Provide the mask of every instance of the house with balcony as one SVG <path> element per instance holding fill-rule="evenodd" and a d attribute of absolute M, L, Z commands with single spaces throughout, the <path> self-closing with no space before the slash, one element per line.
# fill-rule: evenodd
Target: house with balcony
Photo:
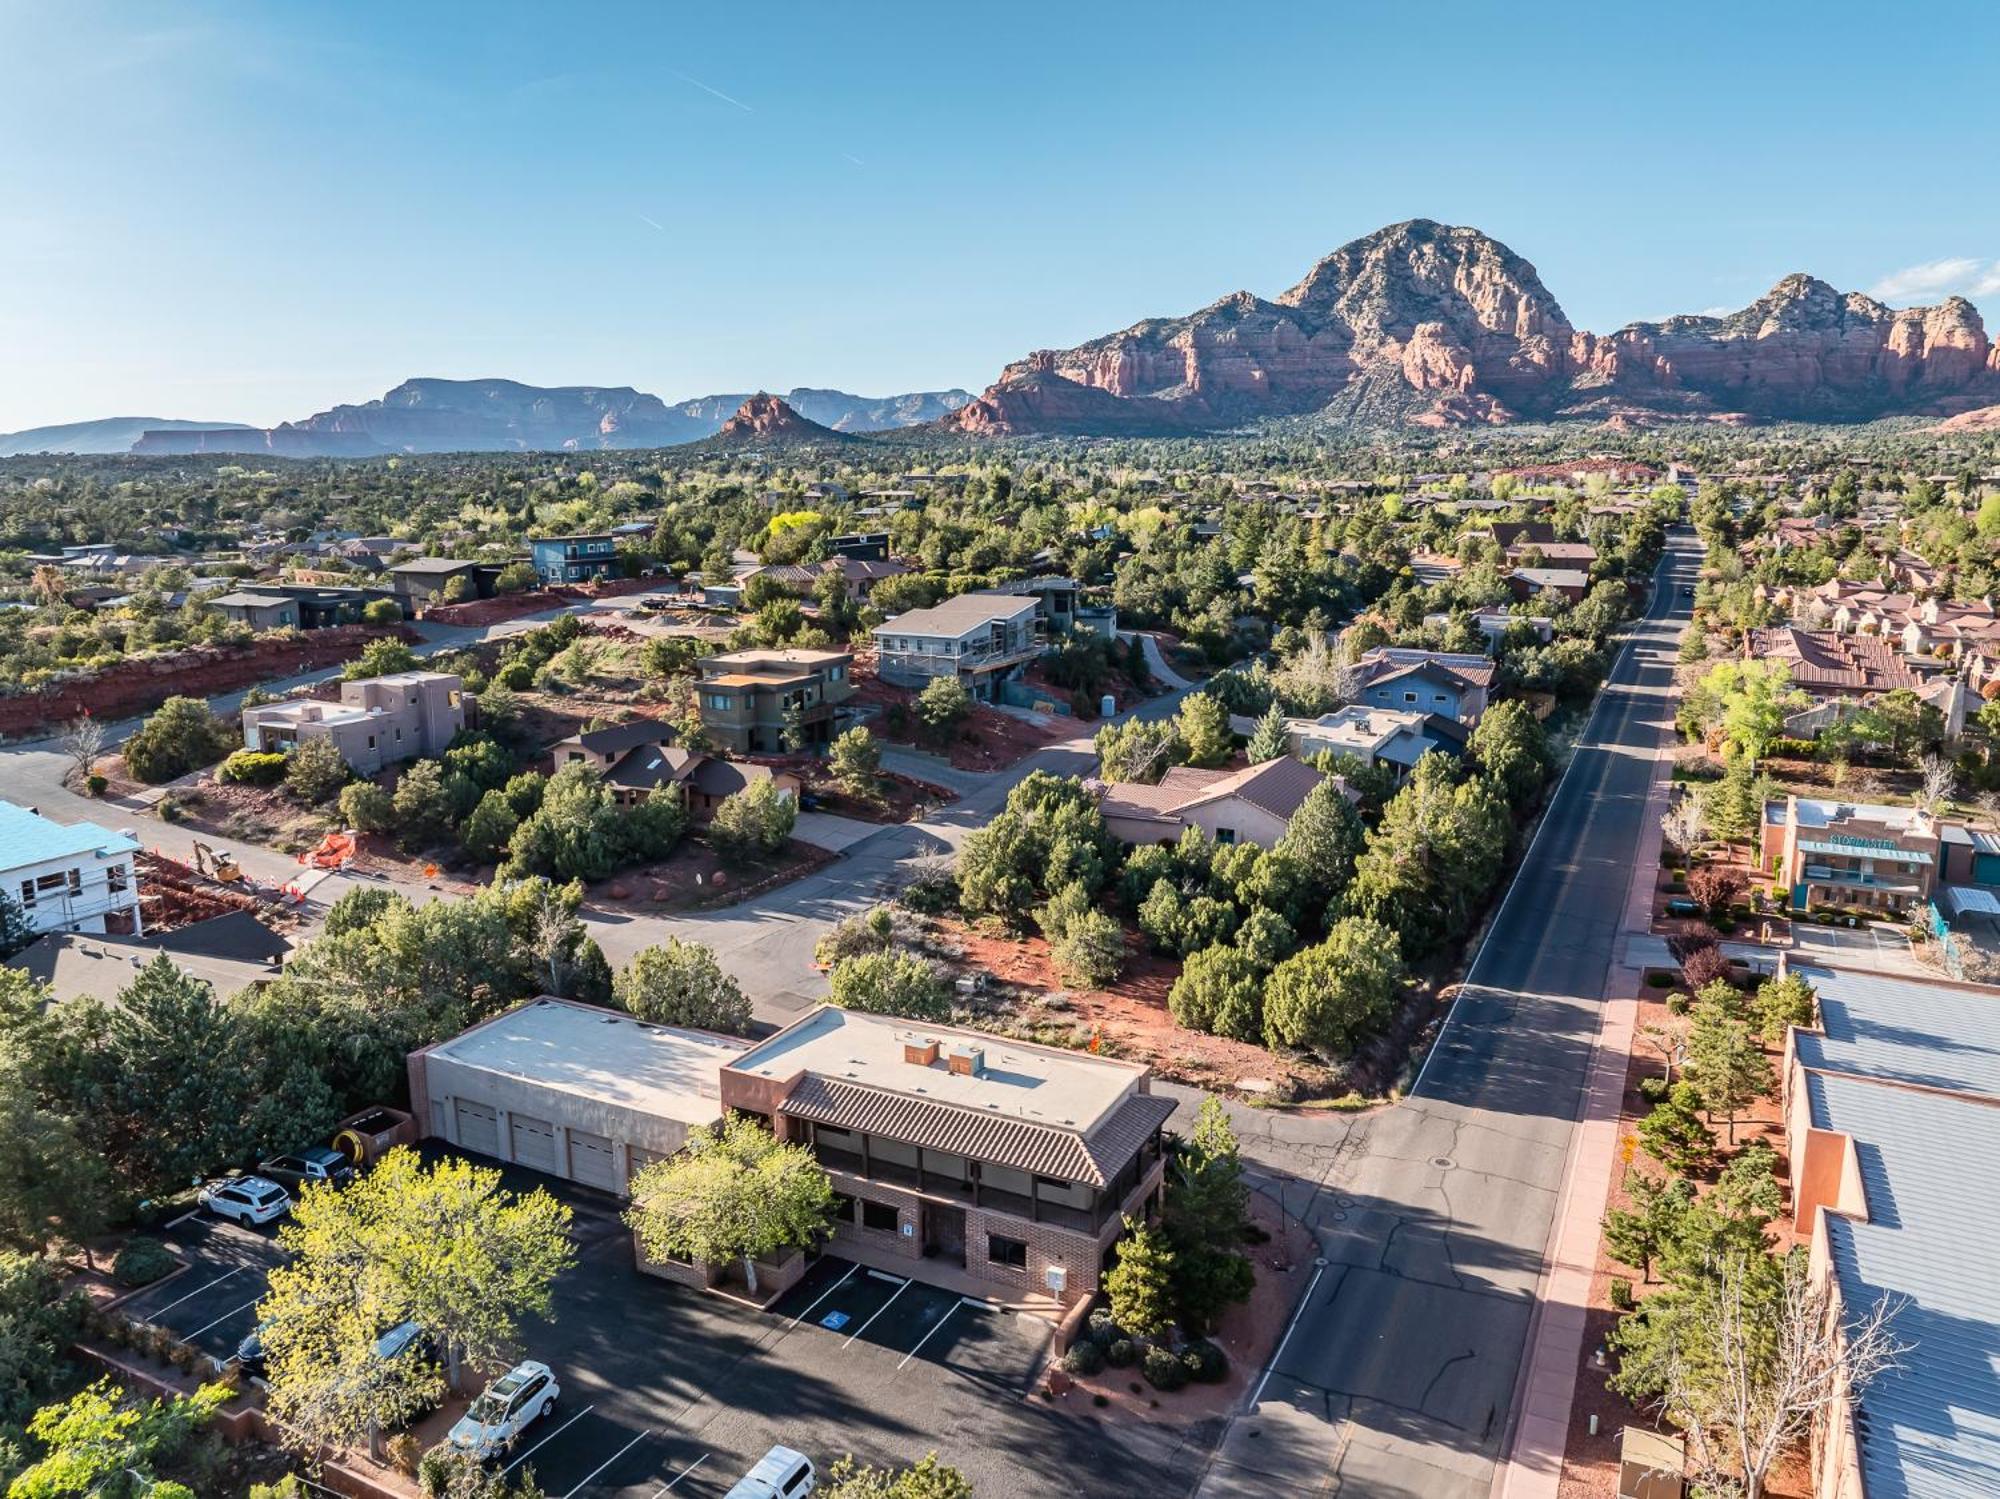
<path fill-rule="evenodd" d="M 1775 885 L 1789 891 L 1789 905 L 1797 912 L 1823 906 L 1860 907 L 1898 916 L 1929 901 L 1937 888 L 1948 845 L 1971 844 L 1965 830 L 1911 807 L 1833 802 L 1792 796 L 1765 804 L 1760 845 L 1764 867 Z"/>
<path fill-rule="evenodd" d="M 89 821 L 63 825 L 10 801 L 0 801 L 0 887 L 17 902 L 35 932 L 141 935 L 143 928 L 134 858 L 142 846 L 129 832 L 110 830 Z"/>
<path fill-rule="evenodd" d="M 532 564 L 546 585 L 571 584 L 594 581 L 614 574 L 618 568 L 615 538 L 607 533 L 534 539 L 529 542 Z"/>
<path fill-rule="evenodd" d="M 796 730 L 801 748 L 823 746 L 833 739 L 840 705 L 853 696 L 852 655 L 848 651 L 793 648 L 747 650 L 707 656 L 698 661 L 697 699 L 703 726 L 716 744 L 729 754 L 782 753 L 788 728 Z"/>
<path fill-rule="evenodd" d="M 243 742 L 250 751 L 284 752 L 309 739 L 329 739 L 356 774 L 372 775 L 387 766 L 418 757 L 441 755 L 466 724 L 462 679 L 450 673 L 413 671 L 342 683 L 338 703 L 301 699 L 249 706 L 242 711 Z"/>
<path fill-rule="evenodd" d="M 1361 681 L 1356 701 L 1376 707 L 1425 712 L 1473 727 L 1483 715 L 1497 671 L 1497 661 L 1485 655 L 1382 646 L 1366 652 L 1354 664 Z"/>
<path fill-rule="evenodd" d="M 1140 1064 L 824 1005 L 721 1065 L 721 1102 L 724 1109 L 765 1121 L 779 1137 L 809 1147 L 831 1176 L 837 1199 L 831 1250 L 858 1261 L 921 1277 L 941 1272 L 997 1289 L 1004 1299 L 1067 1307 L 1093 1295 L 1126 1215 L 1145 1220 L 1159 1209 L 1164 1169 L 1162 1130 L 1175 1101 L 1151 1093 L 1149 1069 Z"/>
<path fill-rule="evenodd" d="M 930 608 L 910 611 L 889 619 L 872 631 L 881 681 L 919 691 L 937 677 L 955 676 L 978 701 L 994 701 L 999 697 L 998 683 L 1019 678 L 1026 664 L 1047 650 L 1042 601 L 1036 596 L 986 591 L 965 593 Z"/>

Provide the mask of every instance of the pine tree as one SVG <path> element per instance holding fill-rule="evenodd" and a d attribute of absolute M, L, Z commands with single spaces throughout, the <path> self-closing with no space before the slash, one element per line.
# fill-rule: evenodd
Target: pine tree
<path fill-rule="evenodd" d="M 1247 742 L 1247 757 L 1252 764 L 1261 764 L 1278 758 L 1287 753 L 1289 744 L 1284 715 L 1275 701 L 1259 720 L 1255 730 Z"/>
<path fill-rule="evenodd" d="M 1103 1275 L 1103 1285 L 1114 1321 L 1121 1329 L 1140 1337 L 1156 1337 L 1171 1325 L 1173 1318 L 1172 1288 L 1176 1257 L 1160 1232 L 1127 1216 L 1124 1221 L 1127 1235 L 1117 1246 L 1117 1263 Z"/>

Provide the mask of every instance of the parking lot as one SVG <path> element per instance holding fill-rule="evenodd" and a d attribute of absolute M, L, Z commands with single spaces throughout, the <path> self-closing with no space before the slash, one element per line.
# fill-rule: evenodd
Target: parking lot
<path fill-rule="evenodd" d="M 515 1166 L 502 1165 L 505 1182 L 518 1191 L 544 1187 L 571 1207 L 578 1263 L 554 1286 L 552 1319 L 526 1324 L 519 1354 L 551 1365 L 562 1393 L 555 1411 L 525 1432 L 503 1466 L 533 1476 L 551 1499 L 717 1499 L 774 1444 L 802 1450 L 823 1472 L 844 1453 L 875 1464 L 912 1463 L 931 1450 L 966 1473 L 980 1493 L 1067 1496 L 1084 1492 L 1189 1493 L 1201 1454 L 1182 1451 L 1174 1433 L 1105 1423 L 1095 1410 L 1050 1406 L 1033 1392 L 1053 1331 L 1047 1322 L 827 1254 L 768 1311 L 639 1273 L 617 1201 Z M 160 1232 L 191 1267 L 125 1303 L 132 1315 L 165 1326 L 218 1358 L 227 1358 L 256 1323 L 255 1306 L 280 1255 L 272 1228 L 245 1228 L 198 1213 Z"/>

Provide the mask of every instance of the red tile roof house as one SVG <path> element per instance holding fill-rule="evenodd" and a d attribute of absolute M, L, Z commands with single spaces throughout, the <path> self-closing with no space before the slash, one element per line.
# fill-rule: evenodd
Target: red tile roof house
<path fill-rule="evenodd" d="M 1216 844 L 1253 843 L 1268 850 L 1282 838 L 1299 806 L 1326 775 L 1288 754 L 1236 772 L 1175 767 L 1157 785 L 1121 784 L 1104 786 L 1099 803 L 1109 833 L 1128 845 L 1174 844 L 1189 827 L 1198 827 Z"/>
<path fill-rule="evenodd" d="M 1051 1317 L 1093 1295 L 1126 1215 L 1143 1220 L 1158 1210 L 1164 1171 L 1162 1129 L 1175 1101 L 1152 1094 L 1146 1066 L 964 1030 L 822 1006 L 721 1066 L 721 1104 L 767 1122 L 780 1137 L 812 1148 L 839 1193 L 831 1249 L 849 1259 L 969 1291 Z"/>
<path fill-rule="evenodd" d="M 1745 658 L 1783 661 L 1790 667 L 1793 684 L 1817 700 L 1859 694 L 1877 694 L 1899 689 L 1917 690 L 1922 684 L 1893 643 L 1865 636 L 1846 636 L 1834 631 L 1813 631 L 1784 626 L 1752 629 L 1745 634 Z"/>

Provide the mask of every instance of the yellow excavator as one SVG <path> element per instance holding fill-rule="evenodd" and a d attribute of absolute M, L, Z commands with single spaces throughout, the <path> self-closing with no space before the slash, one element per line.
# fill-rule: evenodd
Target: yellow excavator
<path fill-rule="evenodd" d="M 192 844 L 194 865 L 198 873 L 221 883 L 232 884 L 240 883 L 245 879 L 241 868 L 228 854 L 222 853 L 196 839 Z"/>

